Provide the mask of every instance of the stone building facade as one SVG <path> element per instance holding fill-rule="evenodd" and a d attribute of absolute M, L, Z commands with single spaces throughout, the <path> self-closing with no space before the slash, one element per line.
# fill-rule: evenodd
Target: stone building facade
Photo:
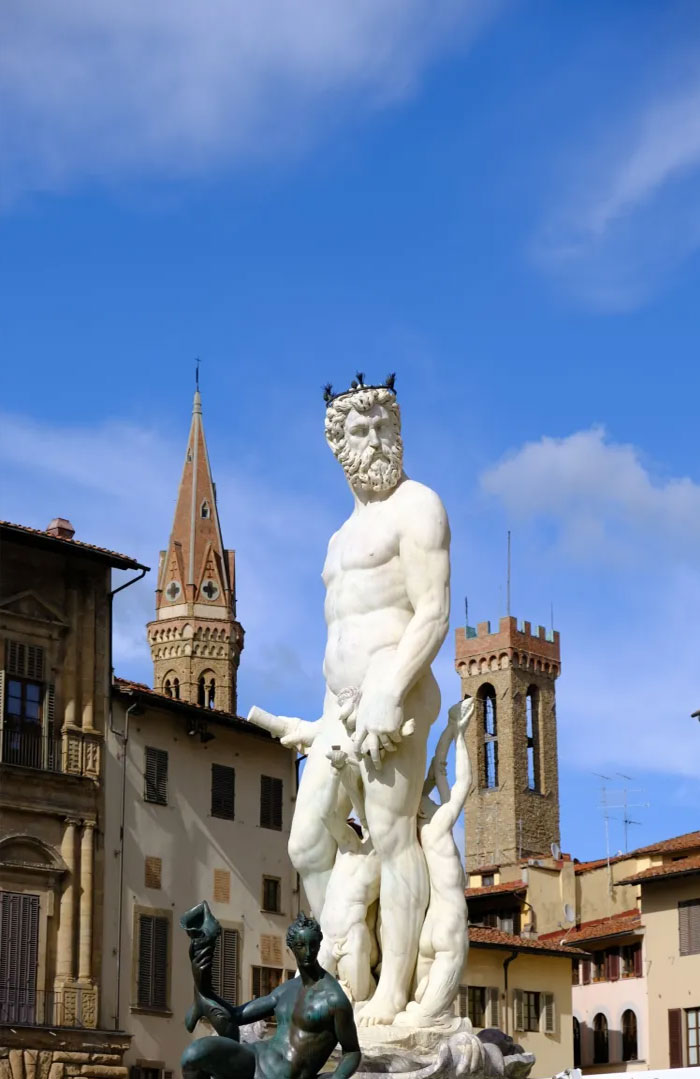
<path fill-rule="evenodd" d="M 154 688 L 168 696 L 235 714 L 237 707 L 237 671 L 243 644 L 243 628 L 236 619 L 235 551 L 224 549 L 214 487 L 203 428 L 201 398 L 198 389 L 194 397 L 192 418 L 172 529 L 167 549 L 160 552 L 156 593 L 156 617 L 148 626 L 148 638 L 154 666 Z"/>
<path fill-rule="evenodd" d="M 57 518 L 44 532 L 2 522 L 0 531 L 0 1079 L 60 1079 L 64 1074 L 116 1079 L 125 1074 L 120 1061 L 129 1039 L 104 1030 L 101 1004 L 104 847 L 104 741 L 109 718 L 110 638 L 113 569 L 147 571 L 131 558 L 74 540 L 71 523 Z"/>
<path fill-rule="evenodd" d="M 528 621 L 519 629 L 515 617 L 501 617 L 498 632 L 492 633 L 488 622 L 480 623 L 475 631 L 456 630 L 456 669 L 461 681 L 462 695 L 476 697 L 477 713 L 468 730 L 468 746 L 474 774 L 473 785 L 465 804 L 466 867 L 468 872 L 482 866 L 503 864 L 548 852 L 560 840 L 555 684 L 561 668 L 559 633 L 554 631 L 550 639 L 542 626 L 534 634 Z"/>

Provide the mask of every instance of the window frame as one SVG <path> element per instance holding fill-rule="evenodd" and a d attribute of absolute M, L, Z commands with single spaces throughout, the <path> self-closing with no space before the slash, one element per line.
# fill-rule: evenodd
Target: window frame
<path fill-rule="evenodd" d="M 172 970 L 172 910 L 135 906 L 133 917 L 132 980 L 132 1000 L 131 1011 L 167 1016 L 171 1016 Z M 156 979 L 156 954 L 151 957 L 149 1004 L 144 1001 L 141 995 L 142 979 L 141 952 L 141 931 L 142 919 L 150 919 L 153 924 L 153 948 L 155 944 L 156 921 L 166 928 L 164 967 L 162 974 L 164 993 L 164 1003 L 153 999 Z"/>
<path fill-rule="evenodd" d="M 266 874 L 262 875 L 262 887 L 261 910 L 266 913 L 272 913 L 279 914 L 283 913 L 282 908 L 282 883 L 281 878 Z M 269 884 L 275 885 L 276 906 L 267 905 L 266 900 L 266 889 Z"/>
<path fill-rule="evenodd" d="M 211 767 L 210 814 L 213 818 L 232 821 L 236 819 L 235 814 L 236 792 L 236 771 L 233 766 L 212 762 Z M 222 798 L 220 788 L 218 792 L 218 802 L 215 796 L 217 792 L 217 781 L 215 781 L 215 775 L 219 777 L 219 782 L 223 783 L 224 773 L 228 773 L 231 786 L 229 799 Z M 230 811 L 227 810 L 230 804 Z"/>
<path fill-rule="evenodd" d="M 167 806 L 168 802 L 169 758 L 168 751 L 158 747 L 146 745 L 144 749 L 144 784 L 143 801 L 149 804 Z M 149 776 L 149 762 L 155 767 L 156 775 L 155 782 Z M 162 786 L 165 791 L 160 791 Z M 158 774 L 162 768 L 162 774 Z"/>

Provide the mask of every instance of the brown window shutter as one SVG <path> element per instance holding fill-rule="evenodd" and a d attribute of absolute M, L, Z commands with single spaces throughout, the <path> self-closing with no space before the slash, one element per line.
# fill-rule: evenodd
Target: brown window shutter
<path fill-rule="evenodd" d="M 228 928 L 223 928 L 215 947 L 212 965 L 212 987 L 217 994 L 233 1004 L 238 1004 L 239 955 L 240 949 L 239 934 L 237 930 Z"/>
<path fill-rule="evenodd" d="M 584 959 L 581 961 L 582 979 L 582 984 L 590 984 L 591 980 L 591 959 Z"/>
<path fill-rule="evenodd" d="M 638 943 L 633 946 L 633 968 L 635 977 L 643 977 L 642 956 L 642 947 L 641 943 Z"/>
<path fill-rule="evenodd" d="M 235 798 L 235 771 L 233 767 L 217 764 L 212 764 L 211 781 L 211 815 L 218 818 L 232 820 L 234 819 Z"/>
<path fill-rule="evenodd" d="M 156 804 L 167 805 L 168 778 L 168 752 L 154 747 L 145 746 L 145 755 L 144 780 L 145 778 L 144 800 Z"/>
<path fill-rule="evenodd" d="M 255 965 L 252 969 L 252 997 L 255 998 L 262 996 L 261 978 L 262 969 Z"/>
<path fill-rule="evenodd" d="M 608 951 L 606 955 L 606 965 L 607 969 L 606 973 L 607 979 L 613 981 L 619 979 L 620 973 L 620 956 L 618 948 L 613 948 Z"/>
<path fill-rule="evenodd" d="M 668 1009 L 669 1039 L 669 1066 L 672 1068 L 679 1068 L 683 1067 L 683 1035 L 682 1012 L 680 1008 Z"/>
<path fill-rule="evenodd" d="M 0 892 L 0 991 L 5 993 L 4 1022 L 32 1023 L 36 1022 L 36 983 L 38 959 L 39 915 L 39 896 L 24 893 Z"/>
<path fill-rule="evenodd" d="M 282 830 L 282 816 L 283 782 L 279 778 L 261 775 L 260 800 L 260 826 L 275 830 Z"/>
<path fill-rule="evenodd" d="M 678 905 L 679 913 L 679 949 L 681 955 L 700 954 L 700 899 L 680 901 Z"/>
<path fill-rule="evenodd" d="M 166 917 L 154 915 L 139 915 L 137 998 L 137 1006 L 165 1010 L 168 1004 L 168 959 L 169 921 Z"/>

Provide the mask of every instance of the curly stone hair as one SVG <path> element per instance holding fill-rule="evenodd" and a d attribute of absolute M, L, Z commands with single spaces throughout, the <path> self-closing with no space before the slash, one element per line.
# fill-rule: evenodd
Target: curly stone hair
<path fill-rule="evenodd" d="M 311 929 L 317 937 L 319 942 L 323 939 L 323 935 L 319 923 L 312 917 L 307 916 L 302 910 L 288 928 L 286 936 L 286 944 L 291 949 L 294 945 L 300 932 L 307 929 Z"/>
<path fill-rule="evenodd" d="M 376 404 L 382 405 L 387 409 L 396 433 L 397 443 L 401 444 L 400 431 L 400 410 L 394 391 L 386 387 L 360 387 L 354 392 L 344 394 L 330 401 L 326 409 L 325 424 L 325 433 L 328 444 L 337 458 L 343 463 L 342 454 L 345 437 L 345 423 L 349 412 L 353 409 L 360 413 L 366 413 Z"/>

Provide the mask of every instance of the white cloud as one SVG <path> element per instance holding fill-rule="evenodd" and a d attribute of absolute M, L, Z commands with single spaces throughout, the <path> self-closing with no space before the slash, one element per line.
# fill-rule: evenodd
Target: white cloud
<path fill-rule="evenodd" d="M 1 17 L 0 136 L 5 193 L 8 187 L 51 187 L 87 177 L 129 173 L 195 174 L 235 158 L 265 155 L 282 147 L 297 149 L 318 126 L 357 109 L 384 105 L 409 93 L 436 50 L 468 40 L 495 8 L 482 0 L 290 0 L 203 0 L 198 5 L 185 0 L 104 0 L 97 4 L 89 0 L 39 0 L 35 3 L 7 5 Z"/>
<path fill-rule="evenodd" d="M 481 475 L 482 490 L 499 499 L 516 530 L 521 577 L 539 573 L 547 565 L 548 584 L 557 606 L 562 633 L 563 673 L 557 687 L 560 753 L 567 766 L 578 770 L 664 773 L 677 776 L 696 777 L 700 766 L 700 738 L 688 714 L 700 705 L 697 612 L 700 605 L 700 485 L 687 478 L 657 478 L 645 464 L 638 448 L 609 441 L 602 429 L 596 428 L 556 439 L 548 437 L 529 443 Z"/>
<path fill-rule="evenodd" d="M 572 155 L 572 180 L 568 193 L 555 202 L 554 210 L 543 223 L 536 244 L 536 260 L 582 297 L 602 307 L 625 309 L 638 306 L 676 265 L 700 246 L 698 169 L 700 165 L 700 81 L 695 76 L 682 87 L 662 90 L 640 103 L 624 117 L 618 114 L 595 146 L 590 143 Z"/>
<path fill-rule="evenodd" d="M 481 486 L 487 493 L 498 496 L 510 513 L 521 518 L 540 516 L 550 519 L 558 530 L 558 539 L 567 551 L 589 559 L 601 554 L 618 556 L 623 548 L 636 559 L 642 553 L 654 555 L 660 543 L 676 555 L 689 553 L 696 557 L 700 544 L 700 486 L 687 477 L 658 479 L 645 467 L 639 450 L 632 445 L 618 444 L 607 440 L 603 428 L 597 427 L 562 438 L 542 437 L 539 441 L 527 443 L 519 450 L 485 472 L 481 478 Z M 639 544 L 639 536 L 644 536 L 644 544 Z"/>

